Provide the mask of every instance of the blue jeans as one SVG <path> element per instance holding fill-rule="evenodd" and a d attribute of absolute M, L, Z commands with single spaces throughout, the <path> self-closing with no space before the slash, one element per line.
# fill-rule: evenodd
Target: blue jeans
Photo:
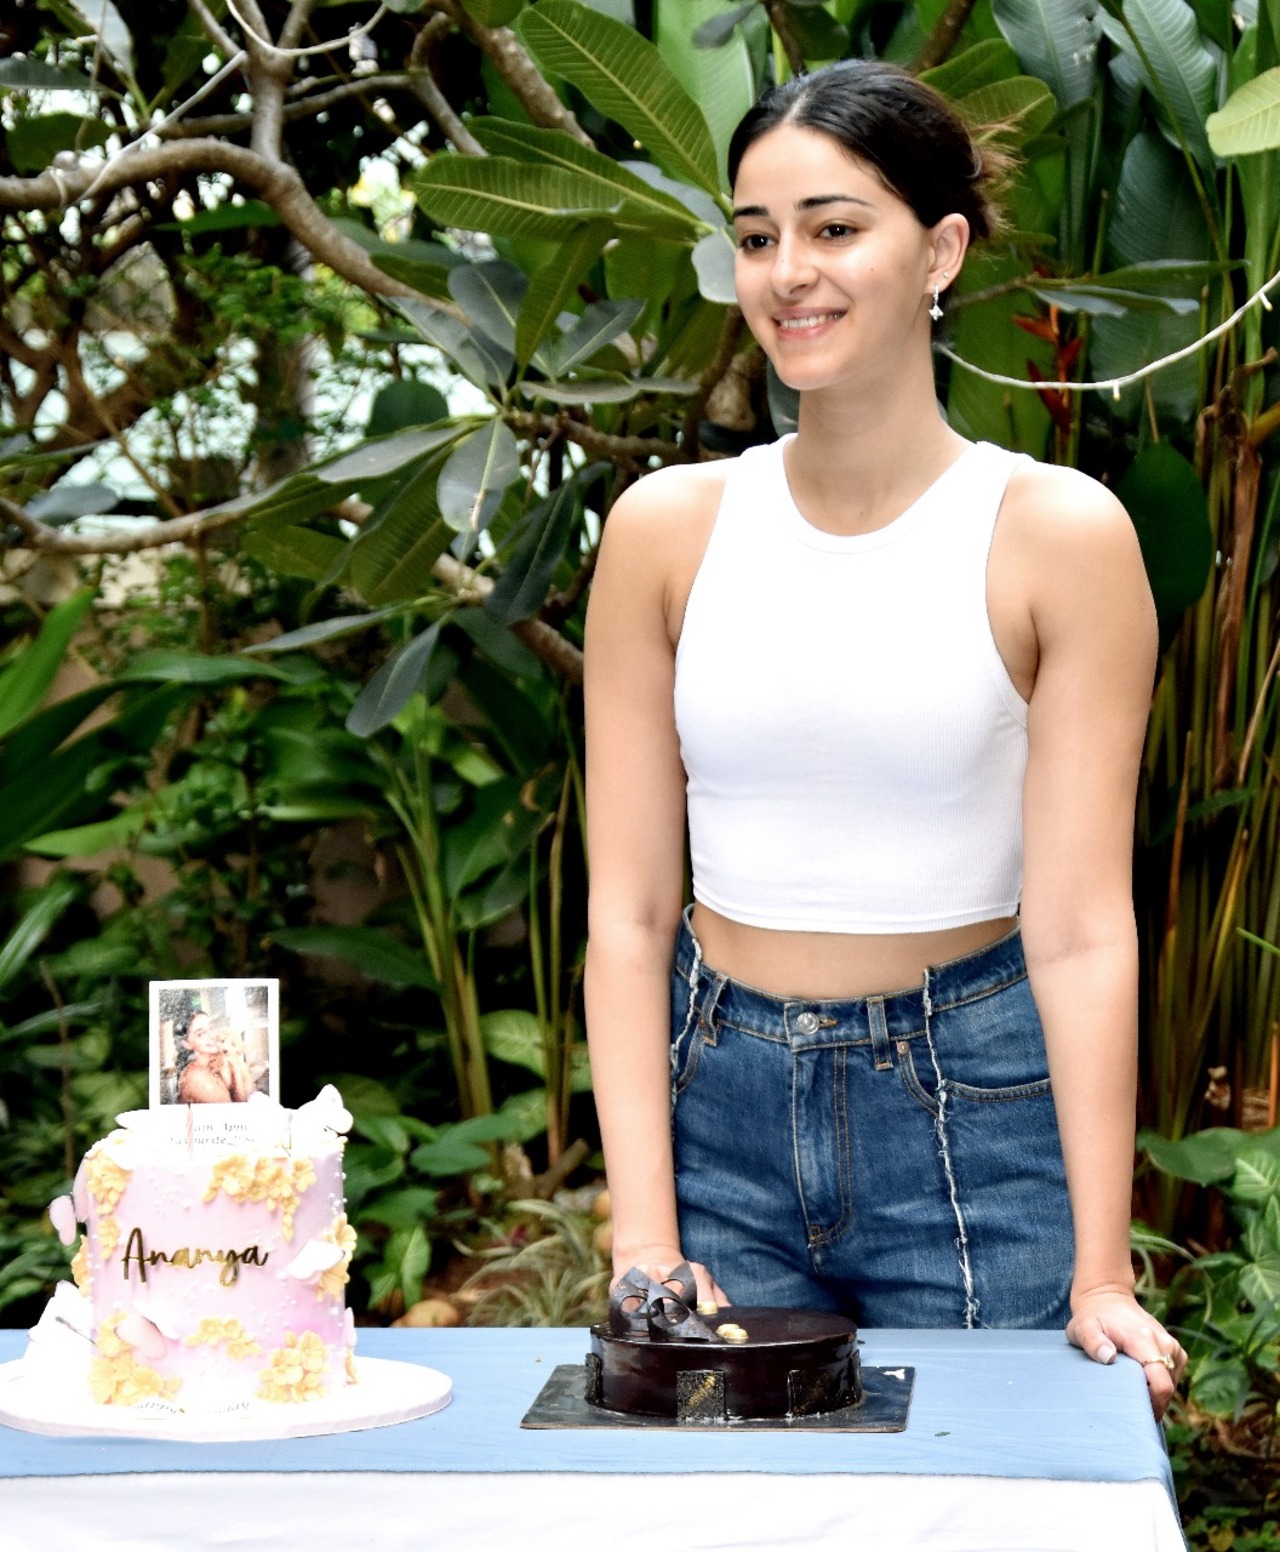
<path fill-rule="evenodd" d="M 1051 1328 L 1066 1325 L 1073 1260 L 1072 1222 L 1043 1039 L 1017 931 L 981 951 L 927 970 L 922 987 L 898 993 L 839 1001 L 778 998 L 738 983 L 705 964 L 686 915 L 677 942 L 672 981 L 672 1092 L 677 1201 L 683 1252 L 708 1266 L 735 1303 L 839 1310 L 866 1326 Z"/>

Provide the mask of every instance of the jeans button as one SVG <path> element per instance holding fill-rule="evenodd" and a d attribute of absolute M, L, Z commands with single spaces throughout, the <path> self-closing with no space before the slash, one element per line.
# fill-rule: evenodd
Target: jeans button
<path fill-rule="evenodd" d="M 818 1015 L 811 1011 L 806 1010 L 797 1016 L 796 1025 L 799 1032 L 806 1035 L 811 1035 L 818 1030 L 820 1023 Z"/>

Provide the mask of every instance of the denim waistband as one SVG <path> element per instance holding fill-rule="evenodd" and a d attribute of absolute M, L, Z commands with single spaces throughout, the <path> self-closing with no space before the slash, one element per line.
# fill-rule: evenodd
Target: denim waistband
<path fill-rule="evenodd" d="M 690 921 L 691 907 L 683 913 L 676 943 L 674 969 L 690 991 L 689 1013 L 710 1029 L 722 1024 L 798 1046 L 828 1044 L 879 1038 L 906 1039 L 925 1034 L 928 1017 L 992 994 L 1025 978 L 1026 972 L 1020 929 L 973 953 L 928 968 L 918 987 L 883 994 L 845 999 L 795 998 L 773 995 L 732 979 L 705 963 Z"/>

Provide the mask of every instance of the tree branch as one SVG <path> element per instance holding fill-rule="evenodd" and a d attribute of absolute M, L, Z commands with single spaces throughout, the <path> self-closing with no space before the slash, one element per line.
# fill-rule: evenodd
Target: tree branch
<path fill-rule="evenodd" d="M 401 88 L 417 92 L 414 80 L 409 72 L 390 72 L 383 74 L 354 78 L 324 92 L 287 99 L 283 111 L 284 123 L 298 122 L 353 96 L 361 95 L 371 90 L 388 90 Z M 190 120 L 179 120 L 156 131 L 159 139 L 168 140 L 234 135 L 251 127 L 254 117 L 248 113 L 227 113 Z"/>
<path fill-rule="evenodd" d="M 419 297 L 419 292 L 379 271 L 363 249 L 333 226 L 309 194 L 297 172 L 285 163 L 275 163 L 251 150 L 211 138 L 174 141 L 117 155 L 105 168 L 95 165 L 64 171 L 55 168 L 31 177 L 0 177 L 0 210 L 59 210 L 75 204 L 90 187 L 106 192 L 182 173 L 225 173 L 259 194 L 303 246 L 338 275 L 371 294 L 388 297 Z M 432 303 L 458 316 L 445 302 Z"/>
<path fill-rule="evenodd" d="M 574 442 L 589 453 L 635 470 L 647 467 L 649 460 L 656 457 L 666 464 L 686 461 L 686 455 L 679 444 L 652 437 L 622 436 L 599 431 L 593 425 L 576 419 L 565 411 L 551 416 L 510 409 L 503 412 L 503 418 L 513 430 L 524 436 L 549 440 L 561 438 Z"/>
<path fill-rule="evenodd" d="M 735 306 L 727 310 L 714 357 L 700 378 L 698 391 L 688 403 L 682 426 L 682 444 L 689 459 L 696 459 L 698 455 L 700 425 L 713 390 L 729 369 L 745 326 L 741 311 Z"/>
<path fill-rule="evenodd" d="M 919 74 L 940 64 L 949 56 L 965 24 L 973 11 L 976 0 L 948 0 L 946 7 L 910 67 L 912 74 Z"/>
<path fill-rule="evenodd" d="M 239 48 L 209 10 L 203 0 L 188 0 L 191 8 L 212 43 L 230 58 L 239 52 Z"/>
<path fill-rule="evenodd" d="M 532 618 L 514 623 L 509 629 L 541 659 L 572 683 L 581 684 L 583 675 L 581 650 L 564 638 L 552 627 L 539 619 Z M 491 593 L 495 585 L 493 580 L 478 573 L 446 554 L 438 558 L 433 567 L 434 576 L 453 592 L 463 598 L 481 602 Z"/>
<path fill-rule="evenodd" d="M 282 48 L 292 48 L 298 45 L 318 0 L 293 0 L 289 14 L 279 34 L 279 43 Z"/>
<path fill-rule="evenodd" d="M 409 86 L 456 150 L 466 155 L 485 155 L 484 148 L 471 133 L 448 102 L 430 70 L 428 54 L 436 34 L 434 24 L 443 19 L 437 16 L 421 29 L 414 41 L 408 62 L 410 71 L 408 78 Z"/>
<path fill-rule="evenodd" d="M 563 130 L 588 147 L 594 143 L 540 72 L 514 32 L 505 27 L 493 28 L 483 26 L 454 0 L 435 0 L 435 8 L 448 15 L 458 28 L 472 38 L 493 65 L 505 83 L 515 94 L 536 125 Z"/>
<path fill-rule="evenodd" d="M 243 519 L 241 513 L 198 513 L 156 522 L 144 529 L 132 533 L 120 532 L 96 535 L 69 534 L 41 522 L 20 506 L 0 495 L 0 514 L 26 535 L 31 549 L 46 553 L 69 555 L 115 555 L 135 553 L 173 543 L 187 543 L 217 529 L 229 526 Z"/>

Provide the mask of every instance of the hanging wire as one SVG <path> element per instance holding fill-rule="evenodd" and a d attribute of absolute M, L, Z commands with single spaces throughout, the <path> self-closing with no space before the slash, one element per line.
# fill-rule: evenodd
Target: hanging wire
<path fill-rule="evenodd" d="M 1194 342 L 1132 373 L 1100 381 L 1085 382 L 1048 380 L 1039 383 L 991 372 L 962 357 L 945 345 L 935 344 L 937 352 L 962 368 L 988 381 L 1001 385 L 1036 392 L 1051 391 L 1060 392 L 1110 391 L 1114 400 L 1120 399 L 1121 389 L 1146 379 L 1167 366 L 1194 355 L 1201 347 L 1232 329 L 1255 303 L 1268 311 L 1274 310 L 1268 293 L 1280 285 L 1279 270 L 1227 319 Z"/>

